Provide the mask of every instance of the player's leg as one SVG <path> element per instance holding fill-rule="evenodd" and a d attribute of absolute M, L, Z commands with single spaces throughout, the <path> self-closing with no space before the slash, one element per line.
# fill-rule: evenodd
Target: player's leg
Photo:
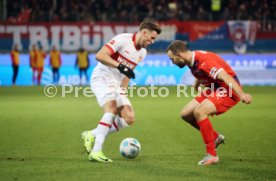
<path fill-rule="evenodd" d="M 112 160 L 105 156 L 103 152 L 102 151 L 104 142 L 105 142 L 106 137 L 108 134 L 114 120 L 116 113 L 117 115 L 116 101 L 114 100 L 110 100 L 105 103 L 102 107 L 104 113 L 96 128 L 90 131 L 86 131 L 82 133 L 82 139 L 84 139 L 84 148 L 85 146 L 87 152 L 89 153 L 90 152 L 89 156 L 89 160 L 103 162 L 112 162 Z M 93 145 L 93 150 L 92 148 Z"/>
<path fill-rule="evenodd" d="M 36 68 L 34 67 L 32 67 L 32 71 L 33 75 L 32 73 L 32 80 L 34 86 L 36 82 L 36 76 L 37 72 L 36 74 Z"/>
<path fill-rule="evenodd" d="M 118 110 L 118 114 L 116 115 L 112 126 L 109 132 L 110 133 L 117 132 L 122 129 L 130 126 L 135 122 L 135 118 L 133 109 L 131 105 L 122 105 L 124 106 L 120 106 L 117 110 Z"/>
<path fill-rule="evenodd" d="M 208 99 L 206 99 L 200 103 L 195 109 L 194 114 L 199 126 L 202 137 L 206 147 L 207 156 L 204 157 L 199 163 L 199 165 L 205 165 L 212 164 L 218 162 L 218 158 L 215 147 L 215 143 L 214 133 L 213 135 L 214 130 L 211 123 L 208 118 L 209 115 L 212 115 L 217 113 L 217 111 L 216 107 L 213 102 L 212 102 Z"/>
<path fill-rule="evenodd" d="M 199 127 L 195 118 L 194 113 L 195 108 L 200 104 L 199 102 L 194 99 L 189 102 L 189 103 L 184 106 L 180 113 L 181 118 L 185 121 L 190 124 L 195 128 L 199 130 Z"/>
<path fill-rule="evenodd" d="M 110 130 L 110 133 L 117 131 L 121 130 L 120 129 L 128 127 L 134 123 L 135 119 L 134 111 L 130 101 L 124 91 L 120 88 L 118 90 L 117 88 L 118 95 L 116 100 L 117 106 L 117 110 L 118 114 L 116 115 L 112 126 Z"/>
<path fill-rule="evenodd" d="M 86 80 L 84 81 L 86 81 L 85 84 L 89 79 L 87 72 L 88 67 L 86 67 L 85 69 L 84 67 L 84 72 Z"/>
<path fill-rule="evenodd" d="M 79 82 L 80 86 L 82 84 L 82 80 L 83 70 L 82 68 L 79 68 L 79 78 L 80 84 Z"/>
<path fill-rule="evenodd" d="M 15 85 L 18 73 L 18 66 L 16 65 L 12 65 L 13 71 L 13 76 L 12 81 L 13 85 Z"/>
<path fill-rule="evenodd" d="M 57 84 L 59 81 L 60 76 L 59 69 L 59 68 L 56 68 L 56 78 Z"/>
<path fill-rule="evenodd" d="M 118 85 L 116 81 L 112 76 L 108 74 L 104 74 L 104 72 L 96 72 L 97 73 L 93 72 L 91 80 L 91 88 L 97 99 L 98 103 L 103 110 L 104 114 L 99 122 L 97 127 L 93 130 L 84 132 L 83 135 L 85 135 L 84 140 L 84 145 L 87 151 L 91 151 L 89 155 L 89 160 L 94 160 L 102 162 L 111 162 L 112 160 L 108 158 L 103 154 L 102 149 L 105 139 L 108 134 L 114 120 L 115 116 L 117 113 L 117 106 L 116 99 L 117 95 L 116 90 Z M 91 150 L 94 140 L 95 138 L 95 142 L 92 151 Z M 90 138 L 87 142 L 85 138 Z"/>
<path fill-rule="evenodd" d="M 55 68 L 52 67 L 52 71 L 53 77 L 52 76 L 53 80 L 53 83 L 55 83 L 55 81 L 56 73 Z"/>
<path fill-rule="evenodd" d="M 101 162 L 112 162 L 112 160 L 108 158 L 103 154 L 102 150 L 105 139 L 109 132 L 113 122 L 116 114 L 117 114 L 117 109 L 116 100 L 112 100 L 107 102 L 106 102 L 102 108 L 104 112 L 104 114 L 99 122 L 94 134 L 95 134 L 95 141 L 94 146 L 90 154 L 89 155 L 89 160 L 95 160 Z"/>
<path fill-rule="evenodd" d="M 37 79 L 38 85 L 40 85 L 42 76 L 43 68 L 38 68 L 38 70 L 37 68 L 38 74 L 37 78 L 38 80 Z"/>
<path fill-rule="evenodd" d="M 190 124 L 195 128 L 198 130 L 200 130 L 199 126 L 196 120 L 194 113 L 195 108 L 200 104 L 198 99 L 193 99 L 186 105 L 184 107 L 181 111 L 180 114 L 181 118 Z M 215 143 L 216 147 L 221 144 L 224 140 L 224 136 L 222 135 L 220 135 L 214 130 L 213 134 L 215 139 L 216 139 Z M 203 101 L 202 99 L 201 103 Z"/>

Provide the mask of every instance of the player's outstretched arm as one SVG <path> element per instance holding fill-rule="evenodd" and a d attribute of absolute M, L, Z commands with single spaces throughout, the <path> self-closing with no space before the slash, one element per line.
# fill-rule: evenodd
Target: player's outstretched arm
<path fill-rule="evenodd" d="M 252 102 L 252 98 L 250 94 L 244 93 L 242 89 L 239 85 L 233 78 L 233 77 L 228 74 L 228 73 L 223 70 L 218 74 L 217 79 L 218 77 L 218 79 L 223 81 L 228 85 L 233 85 L 231 86 L 233 89 L 237 94 L 240 98 L 240 99 L 243 103 L 250 104 Z"/>

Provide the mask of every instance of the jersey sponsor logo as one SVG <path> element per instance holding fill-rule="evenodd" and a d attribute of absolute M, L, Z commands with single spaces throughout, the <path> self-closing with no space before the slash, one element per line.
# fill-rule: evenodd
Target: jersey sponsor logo
<path fill-rule="evenodd" d="M 136 65 L 136 64 L 127 59 L 120 55 L 119 54 L 117 61 L 122 64 L 132 69 L 134 69 Z"/>
<path fill-rule="evenodd" d="M 142 61 L 143 57 L 141 56 L 140 55 L 136 62 L 138 63 Z"/>

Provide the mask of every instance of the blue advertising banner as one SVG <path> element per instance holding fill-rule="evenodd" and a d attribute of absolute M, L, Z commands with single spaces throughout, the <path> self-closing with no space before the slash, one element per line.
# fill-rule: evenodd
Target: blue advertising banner
<path fill-rule="evenodd" d="M 180 69 L 176 66 L 174 66 L 168 58 L 166 54 L 149 54 L 144 61 L 139 64 L 135 69 L 136 77 L 131 83 L 138 85 L 168 85 L 185 84 L 189 85 L 193 84 L 194 79 L 188 68 Z M 243 85 L 276 85 L 276 54 L 248 54 L 244 55 L 228 54 L 221 54 L 221 57 L 225 59 L 231 66 L 234 69 Z M 62 54 L 62 66 L 60 69 L 60 78 L 58 83 L 59 85 L 66 84 L 79 85 L 80 83 L 85 84 L 89 84 L 89 80 L 85 80 L 85 77 L 80 78 L 78 70 L 75 66 L 76 55 L 72 54 Z M 20 56 L 20 61 L 19 72 L 16 84 L 23 86 L 28 86 L 32 85 L 32 70 L 29 65 L 29 56 L 25 54 Z M 6 54 L 7 55 L 0 55 L 0 86 L 8 86 L 12 84 L 12 71 L 10 55 Z M 42 84 L 45 85 L 53 82 L 52 75 L 52 71 L 49 65 L 49 58 L 47 55 L 44 70 L 42 76 Z M 95 59 L 95 54 L 89 55 L 90 61 L 90 67 L 88 70 L 88 76 L 89 78 L 97 62 Z"/>

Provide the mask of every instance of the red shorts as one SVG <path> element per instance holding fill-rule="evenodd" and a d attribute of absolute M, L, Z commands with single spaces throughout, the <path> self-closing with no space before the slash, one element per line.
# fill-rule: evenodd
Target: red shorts
<path fill-rule="evenodd" d="M 200 103 L 206 99 L 210 100 L 215 106 L 217 111 L 216 115 L 221 114 L 227 111 L 232 107 L 238 103 L 240 101 L 238 97 L 234 94 L 233 89 L 232 92 L 231 92 L 224 90 L 225 91 L 220 91 L 214 90 L 216 91 L 211 92 L 211 90 L 206 90 L 208 91 L 204 91 L 194 99 Z"/>

